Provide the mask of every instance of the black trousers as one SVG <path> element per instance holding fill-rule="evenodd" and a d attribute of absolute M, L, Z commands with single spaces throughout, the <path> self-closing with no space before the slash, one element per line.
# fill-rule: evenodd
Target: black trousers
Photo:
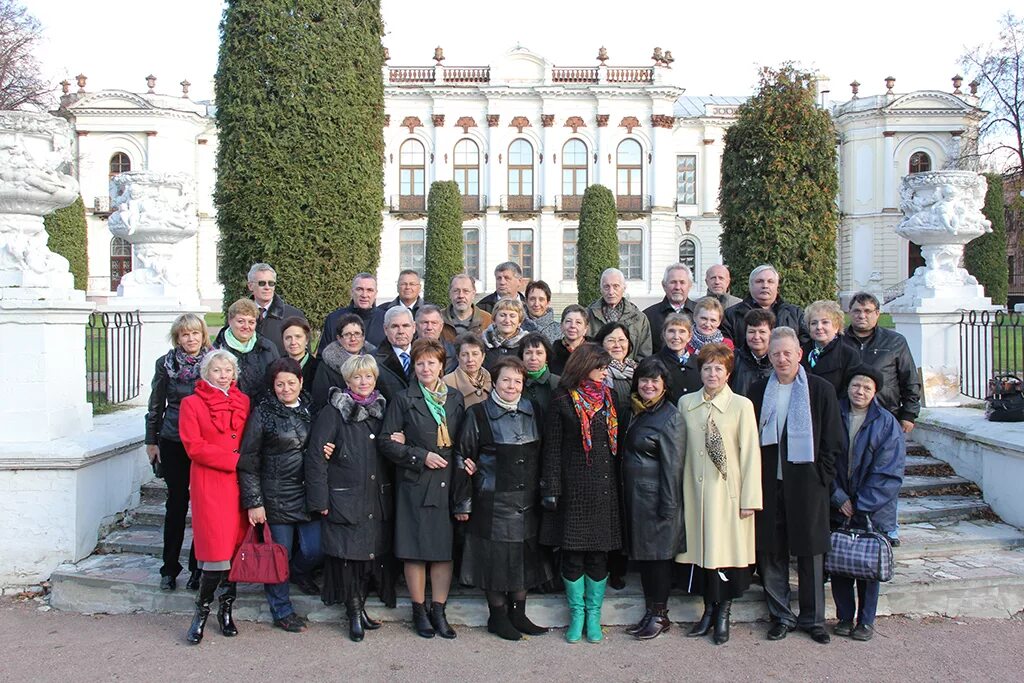
<path fill-rule="evenodd" d="M 562 549 L 561 554 L 561 566 L 562 576 L 569 581 L 575 581 L 585 574 L 592 579 L 596 581 L 604 580 L 608 575 L 608 551 L 571 551 Z"/>
<path fill-rule="evenodd" d="M 179 559 L 183 542 L 189 504 L 190 460 L 181 442 L 162 438 L 159 441 L 160 456 L 167 490 L 164 527 L 163 565 L 160 571 L 161 576 L 177 576 L 182 569 Z M 198 569 L 193 545 L 189 553 L 188 567 L 190 572 Z"/>
<path fill-rule="evenodd" d="M 758 563 L 769 610 L 772 620 L 793 627 L 808 628 L 814 626 L 825 626 L 825 599 L 823 561 L 824 555 L 797 556 L 799 616 L 794 615 L 790 607 L 791 593 L 789 579 L 790 559 L 783 488 L 780 484 L 777 488 L 776 517 L 775 521 L 776 547 L 787 551 L 783 552 L 758 552 Z"/>
<path fill-rule="evenodd" d="M 674 560 L 656 560 L 652 561 L 637 561 L 645 600 L 654 603 L 667 603 L 671 587 L 674 564 Z"/>

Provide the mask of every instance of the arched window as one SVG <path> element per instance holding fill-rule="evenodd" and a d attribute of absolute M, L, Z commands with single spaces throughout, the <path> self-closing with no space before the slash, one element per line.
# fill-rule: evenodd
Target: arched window
<path fill-rule="evenodd" d="M 636 140 L 628 139 L 621 142 L 616 153 L 617 171 L 617 206 L 619 210 L 628 211 L 643 211 L 642 190 L 642 150 L 640 145 Z"/>
<path fill-rule="evenodd" d="M 679 244 L 679 248 L 678 261 L 690 268 L 691 273 L 698 273 L 697 262 L 697 252 L 696 243 L 692 238 L 686 237 Z"/>
<path fill-rule="evenodd" d="M 931 171 L 932 163 L 930 156 L 925 152 L 919 151 L 912 154 L 909 161 L 909 174 L 912 174 Z"/>
<path fill-rule="evenodd" d="M 400 259 L 400 269 L 405 270 L 414 270 L 422 276 L 424 272 L 425 240 L 425 231 L 421 228 L 400 228 L 399 233 Z"/>
<path fill-rule="evenodd" d="M 110 251 L 110 291 L 116 292 L 123 276 L 132 270 L 132 251 L 131 244 L 119 237 L 113 237 L 110 242 L 109 253 Z"/>
<path fill-rule="evenodd" d="M 126 153 L 118 152 L 111 156 L 109 163 L 109 172 L 108 176 L 111 178 L 121 173 L 131 171 L 131 159 Z"/>
<path fill-rule="evenodd" d="M 586 145 L 580 139 L 571 139 L 563 146 L 562 155 L 562 192 L 561 209 L 568 211 L 579 210 L 584 192 L 588 184 L 588 166 Z"/>
<path fill-rule="evenodd" d="M 454 179 L 458 186 L 462 199 L 462 203 L 464 211 L 479 211 L 481 207 L 479 187 L 479 150 L 477 145 L 473 140 L 463 139 L 458 142 L 454 149 Z"/>
<path fill-rule="evenodd" d="M 402 210 L 421 211 L 425 209 L 425 151 L 422 143 L 414 139 L 410 139 L 403 143 L 400 150 L 400 187 L 399 208 Z"/>
<path fill-rule="evenodd" d="M 530 211 L 534 209 L 533 154 L 533 147 L 529 142 L 523 139 L 517 139 L 510 146 L 508 152 L 508 190 L 507 209 L 511 211 L 520 210 Z"/>

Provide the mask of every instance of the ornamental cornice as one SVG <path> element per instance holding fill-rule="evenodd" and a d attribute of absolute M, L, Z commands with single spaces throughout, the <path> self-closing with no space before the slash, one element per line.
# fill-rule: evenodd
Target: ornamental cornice
<path fill-rule="evenodd" d="M 75 119 L 90 117 L 107 119 L 108 118 L 160 118 L 183 121 L 198 122 L 211 120 L 212 117 L 199 115 L 192 112 L 155 108 L 141 110 L 108 108 L 85 108 L 67 110 Z"/>
<path fill-rule="evenodd" d="M 916 119 L 923 118 L 961 119 L 965 118 L 977 121 L 983 120 L 986 115 L 983 111 L 978 110 L 920 109 L 902 109 L 896 110 L 875 109 L 866 111 L 841 114 L 833 118 L 838 122 L 860 121 L 870 119 L 877 119 L 883 121 L 890 121 L 903 117 Z"/>

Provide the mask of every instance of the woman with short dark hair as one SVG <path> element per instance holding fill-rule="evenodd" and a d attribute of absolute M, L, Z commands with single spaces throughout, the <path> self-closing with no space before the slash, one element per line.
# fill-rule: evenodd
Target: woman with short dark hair
<path fill-rule="evenodd" d="M 548 362 L 552 355 L 552 346 L 546 337 L 537 331 L 523 338 L 519 350 L 519 356 L 523 361 L 527 371 L 526 384 L 523 391 L 524 397 L 529 399 L 537 411 L 538 417 L 543 424 L 543 418 L 550 404 L 553 393 L 558 386 L 559 376 L 551 373 Z"/>
<path fill-rule="evenodd" d="M 483 367 L 487 348 L 482 339 L 477 335 L 470 333 L 466 333 L 456 338 L 454 345 L 458 356 L 458 365 L 455 370 L 444 376 L 444 380 L 447 385 L 461 393 L 466 407 L 485 401 L 489 395 L 492 387 L 491 373 Z"/>
<path fill-rule="evenodd" d="M 253 402 L 260 401 L 267 390 L 266 368 L 280 355 L 275 343 L 256 332 L 256 327 L 259 316 L 259 308 L 250 298 L 242 298 L 232 303 L 227 312 L 227 325 L 220 332 L 214 344 L 214 348 L 227 350 L 237 358 L 239 367 L 238 386 L 241 391 L 249 396 Z"/>
<path fill-rule="evenodd" d="M 551 290 L 547 283 L 542 280 L 535 280 L 528 284 L 525 291 L 525 301 L 528 318 L 536 327 L 536 331 L 540 333 L 553 343 L 562 337 L 562 331 L 559 321 L 555 319 L 553 310 L 550 305 L 551 297 Z"/>
<path fill-rule="evenodd" d="M 330 390 L 334 388 L 342 388 L 346 386 L 342 372 L 343 365 L 352 355 L 373 354 L 376 347 L 366 342 L 363 318 L 356 314 L 347 314 L 339 318 L 335 328 L 335 340 L 324 346 L 319 356 L 320 362 L 312 386 L 312 410 L 315 415 L 328 401 Z"/>
<path fill-rule="evenodd" d="M 308 322 L 304 317 L 292 316 L 283 320 L 281 324 L 282 336 L 282 344 L 288 357 L 299 362 L 302 369 L 303 385 L 304 391 L 310 392 L 313 386 L 319 361 L 319 359 L 311 354 L 309 348 L 311 337 L 311 328 Z"/>
<path fill-rule="evenodd" d="M 632 344 L 628 328 L 620 322 L 610 322 L 602 326 L 593 340 L 604 347 L 612 358 L 609 368 L 609 385 L 612 389 L 620 417 L 624 422 L 628 422 L 630 396 L 633 377 L 637 362 L 630 357 Z"/>
<path fill-rule="evenodd" d="M 577 304 L 571 304 L 562 309 L 560 326 L 562 335 L 558 341 L 553 343 L 553 352 L 548 362 L 550 371 L 557 375 L 561 375 L 571 353 L 588 340 L 586 336 L 589 329 L 589 314 L 586 308 Z"/>

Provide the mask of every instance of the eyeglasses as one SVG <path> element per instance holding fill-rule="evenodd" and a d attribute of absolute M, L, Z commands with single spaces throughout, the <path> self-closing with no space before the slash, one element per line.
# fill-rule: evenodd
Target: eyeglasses
<path fill-rule="evenodd" d="M 341 338 L 348 339 L 353 339 L 365 337 L 363 332 L 345 332 L 341 334 Z"/>
<path fill-rule="evenodd" d="M 254 282 L 260 287 L 272 287 L 270 288 L 276 287 L 276 281 L 272 280 L 259 280 Z"/>

